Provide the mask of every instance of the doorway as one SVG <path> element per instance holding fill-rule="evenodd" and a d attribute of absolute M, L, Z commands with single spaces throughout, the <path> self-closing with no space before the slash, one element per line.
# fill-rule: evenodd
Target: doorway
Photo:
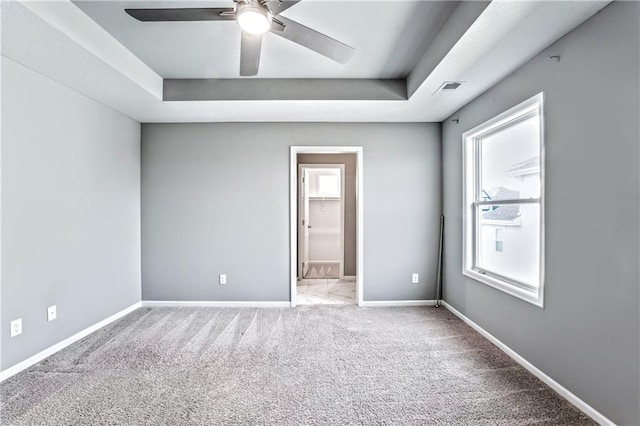
<path fill-rule="evenodd" d="M 298 279 L 344 279 L 344 254 L 345 188 L 345 164 L 298 164 L 299 194 L 299 208 Z"/>
<path fill-rule="evenodd" d="M 346 185 L 345 170 L 346 162 L 355 165 L 355 157 L 351 154 L 299 154 L 298 159 L 298 222 L 299 226 L 298 247 L 298 278 L 296 287 L 297 304 L 355 304 L 355 279 L 345 279 L 345 234 L 346 186 L 355 187 L 354 175 Z M 328 158 L 334 160 L 334 164 L 302 164 L 309 160 L 322 160 Z M 355 204 L 354 192 L 350 190 L 350 214 L 355 215 L 353 208 Z M 349 244 L 355 250 L 356 245 Z"/>
<path fill-rule="evenodd" d="M 291 304 L 362 304 L 362 147 L 291 147 Z"/>

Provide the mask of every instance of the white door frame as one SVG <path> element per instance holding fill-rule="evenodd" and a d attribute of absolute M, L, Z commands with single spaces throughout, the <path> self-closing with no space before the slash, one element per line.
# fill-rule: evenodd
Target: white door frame
<path fill-rule="evenodd" d="M 363 288 L 364 284 L 363 261 L 363 147 L 359 146 L 290 146 L 290 264 L 291 306 L 296 307 L 296 295 L 298 258 L 298 210 L 297 206 L 298 196 L 298 175 L 297 154 L 356 154 L 356 204 L 357 208 L 356 223 L 357 232 L 356 251 L 356 297 L 357 305 L 362 306 L 363 302 Z"/>
<path fill-rule="evenodd" d="M 301 185 L 302 171 L 305 169 L 335 169 L 340 170 L 340 204 L 340 259 L 339 278 L 344 280 L 344 268 L 345 248 L 344 244 L 345 238 L 345 231 L 344 227 L 345 223 L 346 198 L 345 189 L 345 164 L 298 164 L 298 185 Z M 302 251 L 300 244 L 301 239 L 299 234 L 298 239 L 298 269 L 300 277 L 298 278 L 303 278 L 301 271 L 303 270 L 301 257 Z M 303 195 L 300 190 L 300 195 Z M 300 224 L 298 230 L 301 226 Z"/>

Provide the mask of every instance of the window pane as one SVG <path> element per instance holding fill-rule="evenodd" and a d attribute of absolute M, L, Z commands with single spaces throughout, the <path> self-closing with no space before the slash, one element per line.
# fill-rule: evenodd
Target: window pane
<path fill-rule="evenodd" d="M 476 266 L 482 269 L 531 286 L 537 286 L 539 282 L 540 248 L 540 204 L 513 205 L 497 205 L 479 206 L 478 210 L 480 218 L 477 235 L 477 251 Z M 495 240 L 497 235 L 501 235 L 499 241 Z"/>
<path fill-rule="evenodd" d="M 339 169 L 332 174 L 318 174 L 318 195 L 326 197 L 340 197 L 340 178 Z"/>
<path fill-rule="evenodd" d="M 479 201 L 507 199 L 536 198 L 540 197 L 540 126 L 539 117 L 536 115 L 488 136 L 482 138 L 480 142 L 480 163 L 481 191 Z"/>

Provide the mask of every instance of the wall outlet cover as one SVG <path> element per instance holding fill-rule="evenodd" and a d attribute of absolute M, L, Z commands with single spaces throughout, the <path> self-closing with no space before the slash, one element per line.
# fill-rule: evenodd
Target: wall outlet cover
<path fill-rule="evenodd" d="M 49 322 L 55 320 L 57 317 L 57 309 L 56 305 L 52 305 L 54 306 L 50 306 L 47 310 L 47 319 Z"/>
<path fill-rule="evenodd" d="M 219 277 L 219 284 L 222 285 L 226 285 L 227 283 L 227 275 L 225 274 L 220 274 Z"/>
<path fill-rule="evenodd" d="M 13 321 L 12 320 L 10 324 L 11 330 L 11 337 L 14 337 L 22 333 L 22 319 L 20 318 Z"/>
<path fill-rule="evenodd" d="M 418 273 L 414 273 L 413 275 L 412 273 L 412 283 L 415 284 L 419 283 L 419 275 Z"/>

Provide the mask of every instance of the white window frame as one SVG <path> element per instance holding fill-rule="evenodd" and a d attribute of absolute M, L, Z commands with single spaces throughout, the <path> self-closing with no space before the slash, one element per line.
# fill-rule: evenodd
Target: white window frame
<path fill-rule="evenodd" d="M 462 134 L 463 153 L 463 275 L 542 308 L 544 307 L 544 263 L 545 245 L 544 208 L 545 166 L 544 151 L 544 93 L 539 93 L 531 98 L 478 126 Z M 476 211 L 484 205 L 509 204 L 540 204 L 540 256 L 539 285 L 535 288 L 492 272 L 481 269 L 475 265 L 475 256 L 477 251 L 476 224 L 477 218 Z M 483 137 L 521 121 L 532 114 L 538 115 L 540 126 L 540 198 L 482 201 L 478 200 L 479 192 L 479 158 L 478 151 L 480 142 Z"/>

